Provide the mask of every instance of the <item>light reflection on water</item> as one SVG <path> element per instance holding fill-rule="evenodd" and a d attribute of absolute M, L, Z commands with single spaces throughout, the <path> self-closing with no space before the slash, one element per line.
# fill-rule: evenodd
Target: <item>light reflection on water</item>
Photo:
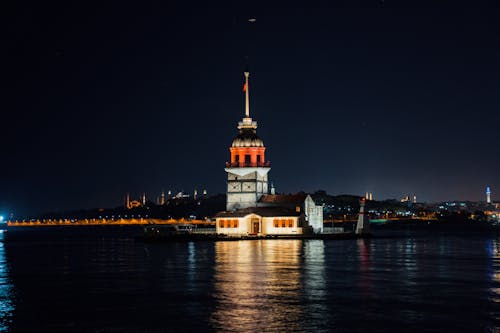
<path fill-rule="evenodd" d="M 12 285 L 9 276 L 9 270 L 5 254 L 5 249 L 3 241 L 4 235 L 2 231 L 0 234 L 0 332 L 5 332 L 9 330 L 11 325 L 14 308 L 13 294 Z"/>
<path fill-rule="evenodd" d="M 491 269 L 490 274 L 492 285 L 490 289 L 491 295 L 490 300 L 496 303 L 500 303 L 500 240 L 498 237 L 497 239 L 493 239 L 488 242 L 487 249 L 488 254 L 491 260 Z M 500 312 L 495 315 L 497 320 L 500 320 Z"/>
<path fill-rule="evenodd" d="M 211 325 L 219 330 L 230 331 L 268 331 L 279 330 L 286 327 L 288 331 L 301 331 L 305 330 L 303 318 L 308 315 L 304 311 L 317 312 L 318 309 L 306 308 L 307 301 L 303 303 L 302 296 L 316 304 L 321 304 L 321 300 L 325 298 L 325 290 L 323 273 L 324 257 L 322 241 L 304 243 L 298 240 L 275 241 L 219 242 L 215 244 L 215 255 L 214 296 L 216 304 L 211 320 Z M 307 288 L 302 287 L 304 282 Z"/>

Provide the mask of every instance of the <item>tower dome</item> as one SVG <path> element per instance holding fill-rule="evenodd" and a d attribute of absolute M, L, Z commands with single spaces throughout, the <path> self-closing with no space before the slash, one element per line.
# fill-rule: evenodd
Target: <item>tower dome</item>
<path fill-rule="evenodd" d="M 255 131 L 256 130 L 251 130 L 245 129 L 247 130 L 241 130 L 237 137 L 233 140 L 232 145 L 232 147 L 236 148 L 251 147 L 264 147 L 264 143 L 263 142 L 257 135 Z"/>

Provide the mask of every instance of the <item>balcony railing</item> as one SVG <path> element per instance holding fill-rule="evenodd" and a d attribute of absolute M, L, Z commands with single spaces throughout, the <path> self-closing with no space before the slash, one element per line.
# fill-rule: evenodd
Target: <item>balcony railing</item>
<path fill-rule="evenodd" d="M 254 163 L 248 162 L 236 162 L 232 163 L 230 162 L 226 162 L 226 167 L 270 167 L 270 162 L 268 161 L 264 162 L 258 162 Z"/>

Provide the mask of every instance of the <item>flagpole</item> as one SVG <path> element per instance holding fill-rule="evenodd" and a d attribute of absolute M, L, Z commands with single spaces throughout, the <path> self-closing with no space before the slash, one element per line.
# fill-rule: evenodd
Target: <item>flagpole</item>
<path fill-rule="evenodd" d="M 245 78 L 245 89 L 246 97 L 245 114 L 246 118 L 247 118 L 251 117 L 248 115 L 250 114 L 249 109 L 249 72 L 247 71 L 244 72 Z"/>

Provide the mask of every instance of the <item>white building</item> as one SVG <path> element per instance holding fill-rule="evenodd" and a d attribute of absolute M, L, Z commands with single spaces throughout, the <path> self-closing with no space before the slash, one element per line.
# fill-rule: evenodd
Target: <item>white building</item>
<path fill-rule="evenodd" d="M 299 213 L 278 207 L 252 207 L 238 210 L 221 212 L 216 215 L 216 230 L 218 234 L 237 235 L 295 235 L 303 233 L 303 229 L 299 224 Z"/>

